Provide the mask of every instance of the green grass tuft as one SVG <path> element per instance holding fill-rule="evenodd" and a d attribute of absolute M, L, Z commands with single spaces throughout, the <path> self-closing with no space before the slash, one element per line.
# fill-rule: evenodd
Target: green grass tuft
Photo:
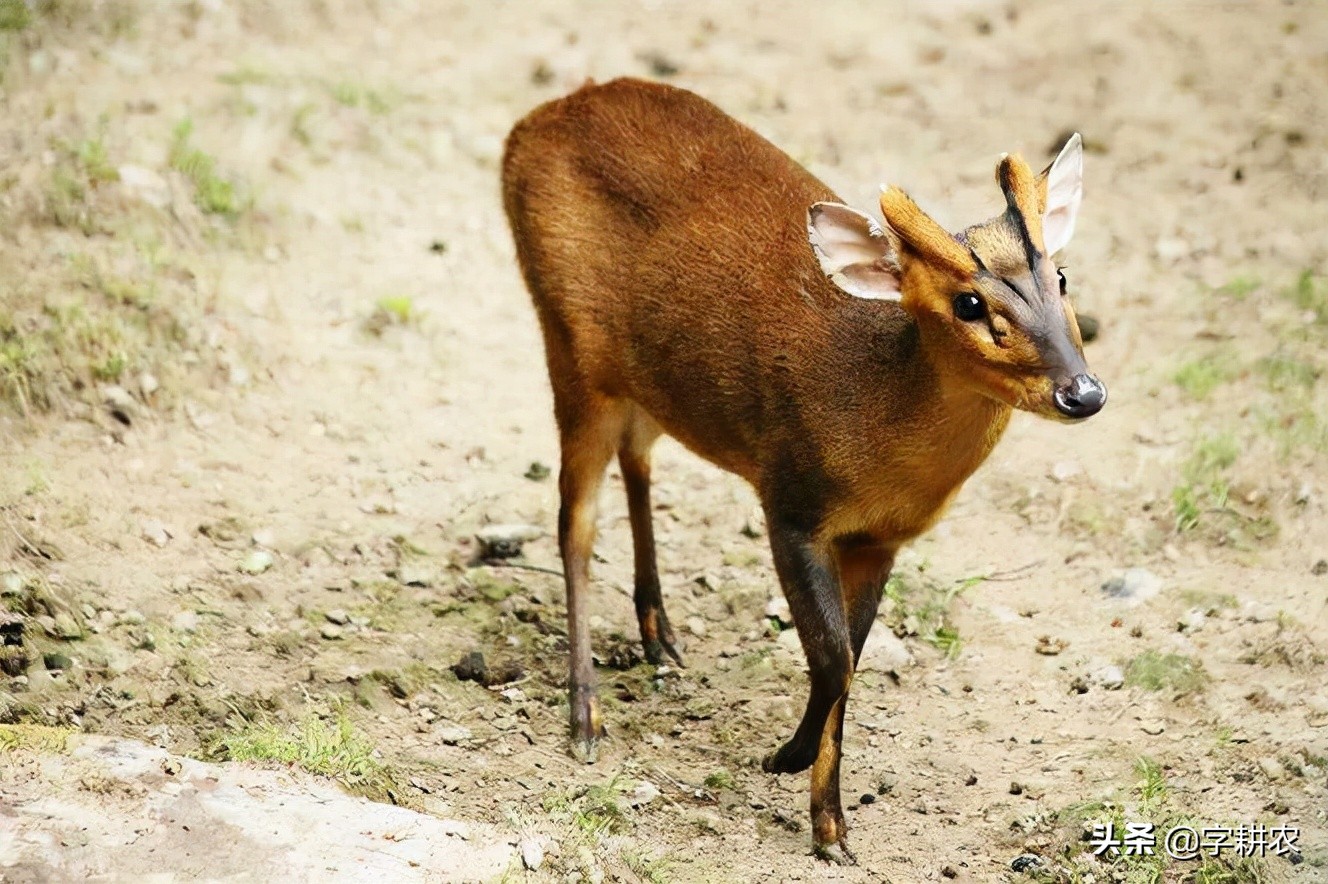
<path fill-rule="evenodd" d="M 393 779 L 387 767 L 378 759 L 371 743 L 355 731 L 345 714 L 338 714 L 332 722 L 326 722 L 315 716 L 308 717 L 298 730 L 283 730 L 271 725 L 255 724 L 219 737 L 212 748 L 213 755 L 224 760 L 266 762 L 293 765 L 312 773 L 334 779 L 352 791 L 373 798 L 381 798 L 391 786 Z"/>
<path fill-rule="evenodd" d="M 1204 355 L 1181 365 L 1173 375 L 1173 381 L 1183 389 L 1193 399 L 1205 399 L 1219 386 L 1237 377 L 1239 372 L 1234 353 L 1228 350 L 1223 350 Z"/>
<path fill-rule="evenodd" d="M 1182 467 L 1182 482 L 1174 488 L 1172 496 L 1175 513 L 1176 531 L 1185 532 L 1197 527 L 1202 521 L 1207 510 L 1225 508 L 1230 490 L 1224 474 L 1239 456 L 1239 447 L 1233 435 L 1224 433 L 1204 438 L 1198 442 L 1188 461 Z"/>
<path fill-rule="evenodd" d="M 217 174 L 215 158 L 192 145 L 193 123 L 187 117 L 174 128 L 168 164 L 189 180 L 195 187 L 195 203 L 206 213 L 233 217 L 239 213 L 243 207 L 237 196 L 234 184 Z"/>
<path fill-rule="evenodd" d="M 30 27 L 33 21 L 33 13 L 26 0 L 0 0 L 0 31 L 20 31 Z"/>
<path fill-rule="evenodd" d="M 630 821 L 619 800 L 624 791 L 624 785 L 615 777 L 607 783 L 577 788 L 566 794 L 554 796 L 545 800 L 545 810 L 568 819 L 585 834 L 596 838 L 626 830 L 630 826 Z"/>
<path fill-rule="evenodd" d="M 1131 659 L 1125 668 L 1125 684 L 1151 691 L 1172 690 L 1178 693 L 1190 693 L 1203 689 L 1209 678 L 1200 662 L 1184 655 L 1172 653 L 1163 654 L 1149 650 Z"/>
<path fill-rule="evenodd" d="M 1328 281 L 1316 275 L 1313 270 L 1305 269 L 1298 277 L 1295 283 L 1284 291 L 1284 295 L 1299 309 L 1311 314 L 1315 323 L 1321 325 L 1328 324 Z"/>
<path fill-rule="evenodd" d="M 1261 282 L 1256 276 L 1236 276 L 1217 289 L 1218 293 L 1232 298 L 1236 300 L 1243 300 L 1260 288 Z"/>

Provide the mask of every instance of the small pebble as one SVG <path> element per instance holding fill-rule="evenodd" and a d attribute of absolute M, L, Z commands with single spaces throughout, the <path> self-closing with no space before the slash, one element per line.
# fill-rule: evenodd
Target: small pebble
<path fill-rule="evenodd" d="M 341 609 L 334 609 L 325 613 L 325 618 L 329 623 L 342 626 L 347 625 L 350 621 L 348 613 Z"/>
<path fill-rule="evenodd" d="M 1156 595 L 1162 589 L 1163 581 L 1149 570 L 1142 568 L 1130 568 L 1117 577 L 1110 578 L 1101 585 L 1101 590 L 1109 597 L 1135 603 L 1143 601 Z"/>
<path fill-rule="evenodd" d="M 437 735 L 440 741 L 447 745 L 455 745 L 470 740 L 472 736 L 472 732 L 468 728 L 461 726 L 453 725 L 442 727 L 437 731 Z"/>
<path fill-rule="evenodd" d="M 1032 854 L 1021 854 L 1012 860 L 1010 864 L 1011 869 L 1016 872 L 1025 872 L 1043 866 L 1043 861 L 1039 856 Z"/>
<path fill-rule="evenodd" d="M 241 572 L 252 575 L 262 574 L 272 567 L 274 559 L 270 553 L 262 549 L 255 549 L 248 553 L 240 562 L 237 567 Z"/>
<path fill-rule="evenodd" d="M 54 670 L 61 671 L 71 669 L 73 664 L 71 658 L 66 655 L 58 653 L 48 653 L 43 656 L 43 661 L 47 670 Z"/>
<path fill-rule="evenodd" d="M 323 625 L 320 631 L 320 635 L 327 640 L 337 640 L 343 637 L 343 628 L 331 623 Z"/>
<path fill-rule="evenodd" d="M 875 803 L 876 799 L 876 796 L 870 793 L 863 793 L 859 800 L 861 805 L 869 805 Z"/>
<path fill-rule="evenodd" d="M 1283 779 L 1286 774 L 1285 768 L 1275 758 L 1269 757 L 1264 757 L 1258 762 L 1260 769 L 1269 780 L 1276 781 Z"/>
<path fill-rule="evenodd" d="M 544 850 L 538 841 L 533 838 L 527 838 L 522 840 L 520 847 L 523 866 L 528 870 L 536 871 L 542 866 L 544 859 Z"/>

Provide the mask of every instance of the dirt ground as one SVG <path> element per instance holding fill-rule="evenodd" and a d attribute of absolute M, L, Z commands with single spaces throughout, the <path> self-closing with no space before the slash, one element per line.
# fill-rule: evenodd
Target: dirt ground
<path fill-rule="evenodd" d="M 205 759 L 239 758 L 241 738 L 342 721 L 373 758 L 367 768 L 330 770 L 358 790 L 420 810 L 497 827 L 542 848 L 535 872 L 514 861 L 507 881 L 1328 881 L 1328 356 L 1328 11 L 1321 2 L 1004 2 L 759 4 L 206 0 L 172 3 L 68 1 L 7 34 L 0 143 L 0 381 L 0 570 L 9 622 L 0 710 L 7 721 L 130 737 Z M 656 77 L 699 91 L 788 151 L 853 203 L 869 210 L 880 181 L 901 184 L 952 230 L 992 214 L 1000 203 L 991 170 L 1003 150 L 1043 163 L 1069 130 L 1086 138 L 1086 198 L 1066 267 L 1077 304 L 1103 322 L 1086 355 L 1112 392 L 1104 413 L 1073 428 L 1021 416 L 939 526 L 902 557 L 847 716 L 843 784 L 858 867 L 832 868 L 809 856 L 806 776 L 766 776 L 758 761 L 792 732 L 806 694 L 795 633 L 780 626 L 777 587 L 751 490 L 667 441 L 656 449 L 656 520 L 667 609 L 683 635 L 687 670 L 654 670 L 637 656 L 626 507 L 615 475 L 603 497 L 593 628 L 610 736 L 593 766 L 567 755 L 563 599 L 555 539 L 557 449 L 540 341 L 499 205 L 497 161 L 506 130 L 529 109 L 582 83 L 623 74 Z M 1192 861 L 1086 855 L 1085 831 L 1106 821 L 1298 827 L 1300 855 Z M 109 311 L 170 312 L 171 334 L 125 334 L 90 371 L 37 371 L 33 349 L 83 301 Z M 508 522 L 540 528 L 513 566 L 475 565 L 477 530 Z M 42 785 L 29 767 L 0 760 L 0 797 L 15 808 Z M 473 650 L 514 680 L 488 688 L 457 678 L 450 667 Z M 86 349 L 102 346 L 88 330 L 60 339 Z"/>

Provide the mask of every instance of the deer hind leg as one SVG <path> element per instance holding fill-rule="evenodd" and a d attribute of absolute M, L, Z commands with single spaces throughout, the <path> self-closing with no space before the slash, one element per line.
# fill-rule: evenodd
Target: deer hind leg
<path fill-rule="evenodd" d="M 555 388 L 555 402 L 561 439 L 560 500 L 558 531 L 566 587 L 568 616 L 570 725 L 574 751 L 586 760 L 593 762 L 597 743 L 604 731 L 598 700 L 589 629 L 588 597 L 590 588 L 589 569 L 595 536 L 598 495 L 606 468 L 621 437 L 626 408 L 623 403 L 581 389 L 573 390 Z"/>
<path fill-rule="evenodd" d="M 650 417 L 638 409 L 634 409 L 627 423 L 618 452 L 626 493 L 633 539 L 634 559 L 634 602 L 646 659 L 653 664 L 663 664 L 666 655 L 679 666 L 684 665 L 676 647 L 676 639 L 664 609 L 654 540 L 651 501 L 651 448 L 662 431 Z"/>

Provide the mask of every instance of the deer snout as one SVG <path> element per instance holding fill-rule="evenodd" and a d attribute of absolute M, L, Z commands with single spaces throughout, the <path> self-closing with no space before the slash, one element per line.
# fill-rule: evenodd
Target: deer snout
<path fill-rule="evenodd" d="M 1082 419 L 1092 416 L 1102 409 L 1107 400 L 1107 389 L 1096 377 L 1086 373 L 1080 373 L 1056 388 L 1053 394 L 1054 404 L 1060 413 L 1071 419 Z"/>

